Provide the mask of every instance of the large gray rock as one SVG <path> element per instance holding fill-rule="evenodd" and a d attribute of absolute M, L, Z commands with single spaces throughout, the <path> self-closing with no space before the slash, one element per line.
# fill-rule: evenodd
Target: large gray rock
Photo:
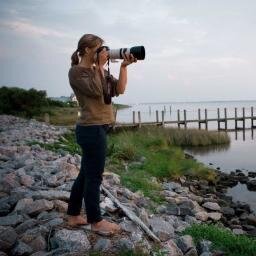
<path fill-rule="evenodd" d="M 208 217 L 208 213 L 204 211 L 200 211 L 202 212 L 198 212 L 195 214 L 195 218 L 198 220 L 203 221 L 207 221 Z"/>
<path fill-rule="evenodd" d="M 33 202 L 34 203 L 29 204 L 26 210 L 26 212 L 30 215 L 36 215 L 40 213 L 40 212 L 47 211 L 53 209 L 54 205 L 53 202 L 44 199 L 40 199 Z"/>
<path fill-rule="evenodd" d="M 30 229 L 36 225 L 37 225 L 38 222 L 34 219 L 30 219 L 28 220 L 27 220 L 16 227 L 15 230 L 18 234 L 22 234 L 23 233 L 27 230 Z"/>
<path fill-rule="evenodd" d="M 0 217 L 0 222 L 2 226 L 15 226 L 20 223 L 23 222 L 23 216 L 21 215 L 19 215 L 15 213 L 16 214 L 9 215 L 2 217 Z"/>
<path fill-rule="evenodd" d="M 9 249 L 13 246 L 16 241 L 18 236 L 14 229 L 11 227 L 6 227 L 0 226 L 0 250 L 1 250 L 5 251 Z"/>
<path fill-rule="evenodd" d="M 12 255 L 19 256 L 29 255 L 33 252 L 32 248 L 28 245 L 21 241 L 18 241 L 18 242 L 15 246 L 12 251 Z"/>
<path fill-rule="evenodd" d="M 211 202 L 207 202 L 202 205 L 202 206 L 207 209 L 214 211 L 220 211 L 221 209 L 221 208 L 218 204 L 218 203 Z"/>
<path fill-rule="evenodd" d="M 47 245 L 46 241 L 43 236 L 40 235 L 37 237 L 29 243 L 29 245 L 32 249 L 34 252 L 46 250 L 47 249 Z"/>
<path fill-rule="evenodd" d="M 169 240 L 161 244 L 163 248 L 161 251 L 162 251 L 164 255 L 173 256 L 183 256 L 183 254 L 179 247 L 177 245 L 173 240 Z"/>
<path fill-rule="evenodd" d="M 51 240 L 51 244 L 53 248 L 64 248 L 71 252 L 77 252 L 75 251 L 83 252 L 88 250 L 92 247 L 91 246 L 86 235 L 83 231 L 77 230 L 78 231 L 74 230 L 62 229 L 56 232 Z"/>
<path fill-rule="evenodd" d="M 127 250 L 131 251 L 132 250 L 134 249 L 134 245 L 130 239 L 126 238 L 121 238 L 120 241 L 119 239 L 115 245 L 120 251 Z"/>
<path fill-rule="evenodd" d="M 100 240 L 99 238 L 93 248 L 94 250 L 99 251 L 103 251 L 103 252 L 108 250 L 110 249 L 112 244 L 111 245 L 111 240 L 109 239 L 100 238 Z"/>
<path fill-rule="evenodd" d="M 209 218 L 215 221 L 217 221 L 221 219 L 222 214 L 218 212 L 209 212 L 208 215 Z"/>
<path fill-rule="evenodd" d="M 188 252 L 190 249 L 194 247 L 194 245 L 192 237 L 189 235 L 185 235 L 180 237 L 177 239 L 177 246 L 181 249 L 184 254 Z"/>
<path fill-rule="evenodd" d="M 20 199 L 15 207 L 14 211 L 21 212 L 26 212 L 27 209 L 29 205 L 31 205 L 33 203 L 33 199 L 31 198 L 22 198 L 24 199 Z"/>
<path fill-rule="evenodd" d="M 172 225 L 168 222 L 159 217 L 154 217 L 151 219 L 149 219 L 149 224 L 152 230 L 161 241 L 166 241 L 172 238 L 174 238 L 174 229 Z"/>

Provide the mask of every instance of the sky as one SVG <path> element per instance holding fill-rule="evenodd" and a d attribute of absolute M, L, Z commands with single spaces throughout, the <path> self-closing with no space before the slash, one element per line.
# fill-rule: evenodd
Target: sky
<path fill-rule="evenodd" d="M 130 103 L 188 101 L 256 100 L 256 74 L 255 70 L 256 62 L 256 0 L 142 0 L 138 1 L 90 0 L 0 0 L 0 86 L 31 88 L 46 90 L 49 97 L 68 96 L 72 93 L 67 74 L 70 67 L 70 57 L 77 47 L 78 41 L 83 34 L 91 33 L 99 36 L 104 39 L 106 45 L 113 49 L 143 45 L 146 50 L 146 59 L 128 66 L 128 82 L 125 93 L 112 100 L 118 103 Z M 118 78 L 120 62 L 110 64 L 111 73 Z"/>

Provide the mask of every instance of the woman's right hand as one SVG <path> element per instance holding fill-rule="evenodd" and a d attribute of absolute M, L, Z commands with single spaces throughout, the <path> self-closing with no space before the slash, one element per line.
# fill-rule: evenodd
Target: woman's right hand
<path fill-rule="evenodd" d="M 108 59 L 108 52 L 105 47 L 103 50 L 99 52 L 98 56 L 98 60 L 99 62 L 97 63 L 95 63 L 101 67 L 103 67 L 106 63 Z"/>

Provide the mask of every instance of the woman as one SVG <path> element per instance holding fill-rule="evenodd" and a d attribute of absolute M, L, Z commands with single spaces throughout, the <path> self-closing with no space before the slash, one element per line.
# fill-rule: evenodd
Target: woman
<path fill-rule="evenodd" d="M 102 176 L 104 169 L 106 153 L 106 133 L 110 124 L 115 121 L 113 113 L 112 104 L 104 104 L 104 89 L 106 85 L 106 79 L 107 71 L 103 69 L 108 59 L 108 51 L 104 48 L 102 49 L 103 40 L 97 36 L 90 34 L 84 34 L 79 41 L 77 49 L 73 54 L 71 58 L 72 62 L 69 72 L 69 81 L 81 108 L 81 114 L 76 125 L 76 135 L 77 143 L 81 146 L 82 152 L 81 168 L 79 174 L 72 187 L 67 211 L 68 217 L 68 224 L 72 226 L 90 224 L 93 231 L 104 233 L 114 233 L 120 230 L 120 226 L 116 224 L 103 219 L 101 215 L 100 206 L 100 187 L 102 180 Z M 120 67 L 119 79 L 118 80 L 111 75 L 109 80 L 113 97 L 124 93 L 127 81 L 127 66 L 132 63 L 138 60 L 131 55 L 126 55 Z M 85 203 L 87 218 L 81 217 L 80 212 L 83 198 Z"/>

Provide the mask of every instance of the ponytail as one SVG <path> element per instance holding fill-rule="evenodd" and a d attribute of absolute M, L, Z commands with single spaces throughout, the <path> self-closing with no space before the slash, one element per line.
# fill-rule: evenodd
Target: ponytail
<path fill-rule="evenodd" d="M 77 65 L 79 62 L 78 54 L 78 50 L 77 50 L 72 54 L 71 59 L 71 66 Z"/>
<path fill-rule="evenodd" d="M 97 44 L 103 44 L 104 40 L 99 37 L 95 35 L 91 34 L 84 34 L 80 39 L 78 43 L 77 50 L 72 54 L 71 59 L 71 66 L 78 65 L 79 63 L 79 57 L 81 57 L 82 58 L 85 54 L 85 48 L 87 47 L 91 48 L 97 46 Z"/>

